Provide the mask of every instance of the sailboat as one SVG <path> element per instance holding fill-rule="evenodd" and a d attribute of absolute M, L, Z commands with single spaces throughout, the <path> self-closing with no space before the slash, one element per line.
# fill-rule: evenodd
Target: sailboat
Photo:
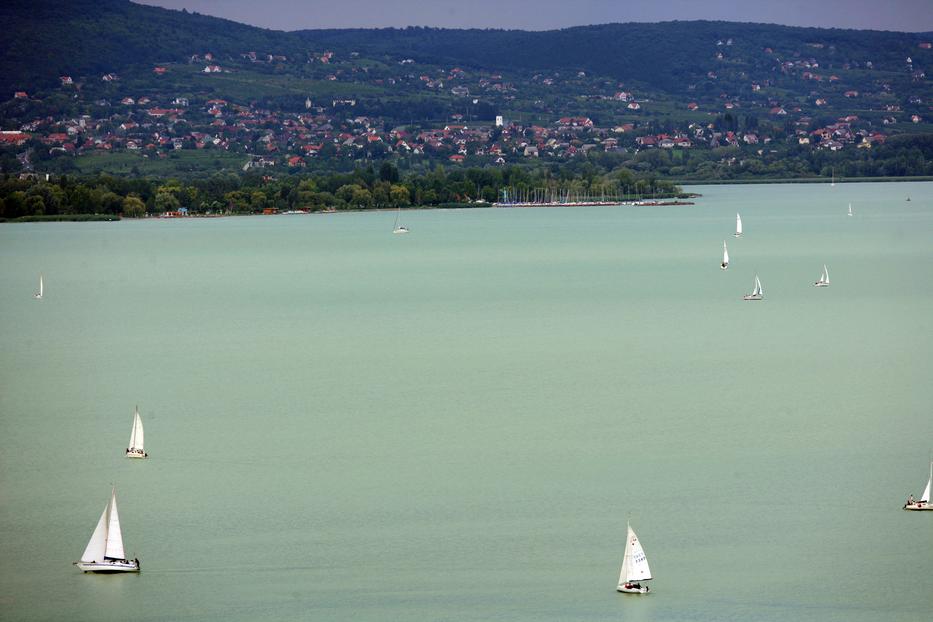
<path fill-rule="evenodd" d="M 814 283 L 814 286 L 819 287 L 828 287 L 830 284 L 827 266 L 824 264 L 822 273 L 818 281 Z"/>
<path fill-rule="evenodd" d="M 126 559 L 114 488 L 87 546 L 79 561 L 73 563 L 80 569 L 85 572 L 111 573 L 126 572 L 140 572 L 139 559 L 130 560 Z"/>
<path fill-rule="evenodd" d="M 759 278 L 756 273 L 755 279 L 755 283 L 754 288 L 752 293 L 747 295 L 743 296 L 743 300 L 750 301 L 759 301 L 763 299 L 763 292 Z"/>
<path fill-rule="evenodd" d="M 736 231 L 733 237 L 741 237 L 743 230 L 740 214 L 737 213 L 736 220 Z"/>
<path fill-rule="evenodd" d="M 727 270 L 729 263 L 729 256 L 725 240 L 723 243 L 723 256 L 721 264 L 721 270 Z"/>
<path fill-rule="evenodd" d="M 850 202 L 848 205 L 848 216 L 853 216 L 852 205 Z"/>
<path fill-rule="evenodd" d="M 138 406 L 136 406 L 129 445 L 126 451 L 126 457 L 133 458 L 145 458 L 149 456 L 144 450 L 144 431 L 142 422 L 138 410 Z"/>
<path fill-rule="evenodd" d="M 409 232 L 409 228 L 400 225 L 400 206 L 397 211 L 397 215 L 393 231 L 394 234 L 403 234 Z"/>
<path fill-rule="evenodd" d="M 39 285 L 38 292 L 34 296 L 35 299 L 43 299 L 44 287 L 43 277 L 40 272 L 39 279 Z"/>
<path fill-rule="evenodd" d="M 915 500 L 911 494 L 903 507 L 906 510 L 933 510 L 933 505 L 930 504 L 931 486 L 933 486 L 933 461 L 930 462 L 930 476 L 923 493 L 919 499 Z"/>
<path fill-rule="evenodd" d="M 831 187 L 834 187 L 835 185 L 834 168 L 832 168 L 831 171 Z"/>
<path fill-rule="evenodd" d="M 617 592 L 640 594 L 647 594 L 650 590 L 647 585 L 643 586 L 639 582 L 651 580 L 652 576 L 645 553 L 635 533 L 629 524 L 627 528 L 627 539 L 617 588 Z"/>

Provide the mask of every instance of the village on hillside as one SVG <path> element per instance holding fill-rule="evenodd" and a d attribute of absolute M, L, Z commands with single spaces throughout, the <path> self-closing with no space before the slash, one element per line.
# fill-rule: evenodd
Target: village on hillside
<path fill-rule="evenodd" d="M 894 89 L 886 71 L 869 80 L 871 91 L 853 89 L 850 76 L 870 76 L 875 69 L 871 60 L 851 61 L 830 69 L 802 51 L 789 59 L 763 47 L 771 68 L 760 76 L 728 73 L 732 39 L 710 42 L 711 54 L 724 65 L 722 72 L 710 72 L 702 83 L 686 85 L 683 101 L 649 88 L 585 74 L 486 72 L 419 64 L 407 57 L 377 66 L 354 53 L 342 59 L 329 50 L 297 60 L 245 50 L 239 57 L 221 59 L 209 52 L 192 53 L 188 62 L 141 68 L 138 75 L 61 76 L 57 88 L 33 93 L 24 90 L 10 93 L 2 108 L 1 148 L 15 151 L 20 172 L 69 171 L 68 159 L 115 153 L 139 154 L 140 161 L 164 159 L 179 151 L 214 150 L 242 156 L 239 168 L 293 171 L 328 163 L 394 159 L 480 166 L 512 164 L 533 159 L 566 161 L 594 154 L 636 154 L 650 150 L 676 152 L 738 147 L 739 151 L 722 152 L 721 161 L 805 151 L 871 150 L 895 134 L 929 131 L 931 105 L 925 72 L 908 56 L 897 70 L 908 91 Z M 262 79 L 281 94 L 280 74 L 298 66 L 307 78 L 278 99 L 263 96 Z M 407 100 L 433 101 L 429 113 L 412 112 L 409 122 L 401 122 Z M 802 85 L 807 97 L 788 96 L 787 83 Z M 261 84 L 241 97 L 243 81 Z M 933 44 L 922 42 L 917 54 L 930 55 Z"/>

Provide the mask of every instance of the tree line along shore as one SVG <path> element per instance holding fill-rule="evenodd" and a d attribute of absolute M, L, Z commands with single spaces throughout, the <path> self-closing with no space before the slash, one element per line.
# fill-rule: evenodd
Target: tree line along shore
<path fill-rule="evenodd" d="M 274 178 L 259 174 L 217 174 L 201 179 L 187 180 L 147 178 L 126 178 L 103 175 L 82 177 L 58 176 L 6 176 L 0 183 L 0 218 L 7 220 L 106 220 L 164 215 L 222 215 L 408 208 L 486 206 L 496 203 L 547 204 L 655 200 L 687 197 L 675 183 L 623 169 L 603 173 L 593 166 L 572 172 L 565 168 L 529 170 L 521 167 L 446 170 L 441 165 L 426 173 L 402 175 L 394 164 L 385 162 L 377 168 L 369 166 L 345 173 L 321 173 Z"/>

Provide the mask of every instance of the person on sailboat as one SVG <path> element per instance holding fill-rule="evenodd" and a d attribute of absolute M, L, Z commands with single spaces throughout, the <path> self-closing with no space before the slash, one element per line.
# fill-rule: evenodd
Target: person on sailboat
<path fill-rule="evenodd" d="M 907 502 L 907 505 L 913 505 L 915 502 L 915 500 L 912 494 L 913 493 L 909 494 Z"/>

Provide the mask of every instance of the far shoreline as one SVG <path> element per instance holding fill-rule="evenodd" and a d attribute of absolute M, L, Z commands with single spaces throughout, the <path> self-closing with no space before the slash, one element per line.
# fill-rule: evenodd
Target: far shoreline
<path fill-rule="evenodd" d="M 327 215 L 344 213 L 385 212 L 420 210 L 468 209 L 516 209 L 602 206 L 606 207 L 623 206 L 635 206 L 657 207 L 695 204 L 690 199 L 703 197 L 700 193 L 686 192 L 677 198 L 637 201 L 621 201 L 616 203 L 558 204 L 537 204 L 453 203 L 401 207 L 355 208 L 336 210 L 316 210 L 304 212 L 279 212 L 271 214 L 254 213 L 194 214 L 178 217 L 167 217 L 156 215 L 134 218 L 108 214 L 87 214 L 32 216 L 10 219 L 0 218 L 0 224 L 49 223 L 68 222 L 168 221 L 177 220 L 248 217 L 253 216 Z M 685 181 L 667 180 L 682 187 L 691 186 L 767 185 L 814 184 L 829 184 L 834 182 L 823 178 L 803 178 L 799 179 L 764 179 Z M 933 176 L 915 176 L 911 177 L 873 177 L 837 179 L 834 184 L 865 183 L 880 183 L 933 182 Z"/>
<path fill-rule="evenodd" d="M 912 182 L 926 182 L 933 181 L 933 176 L 910 176 L 908 177 L 858 177 L 837 179 L 833 180 L 821 177 L 817 178 L 756 179 L 707 180 L 666 180 L 681 186 L 714 185 L 756 185 L 779 184 L 826 184 L 865 183 Z"/>

